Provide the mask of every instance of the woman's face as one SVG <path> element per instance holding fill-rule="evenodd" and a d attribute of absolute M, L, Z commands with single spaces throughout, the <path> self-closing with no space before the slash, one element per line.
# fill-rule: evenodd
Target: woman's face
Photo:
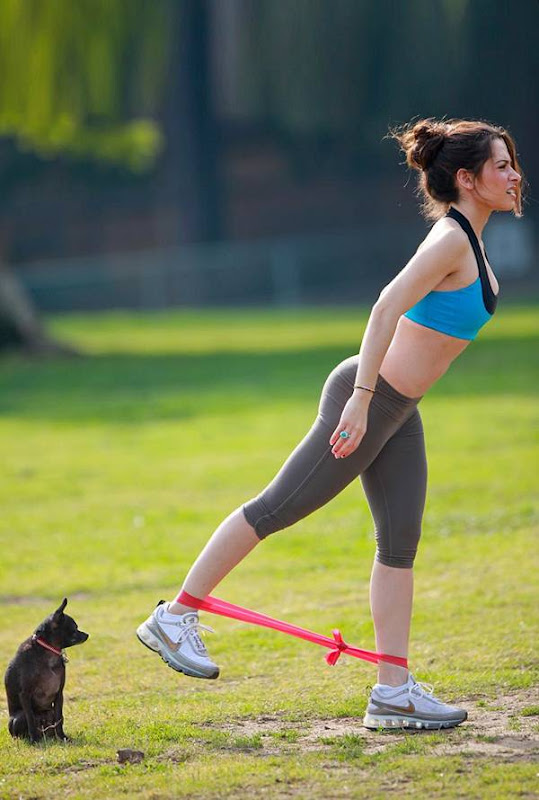
<path fill-rule="evenodd" d="M 493 210 L 498 211 L 508 211 L 518 208 L 518 199 L 519 195 L 518 188 L 521 181 L 521 175 L 511 166 L 511 158 L 506 144 L 503 139 L 497 138 L 491 141 L 491 156 L 485 163 L 475 182 L 475 192 L 479 199 Z"/>

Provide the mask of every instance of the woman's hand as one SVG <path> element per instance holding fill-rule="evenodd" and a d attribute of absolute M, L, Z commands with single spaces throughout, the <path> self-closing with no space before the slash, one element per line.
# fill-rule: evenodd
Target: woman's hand
<path fill-rule="evenodd" d="M 364 393 L 355 391 L 349 399 L 344 407 L 340 420 L 329 441 L 332 446 L 332 454 L 337 458 L 343 458 L 352 454 L 358 447 L 367 429 L 367 421 L 370 398 L 366 399 Z M 348 432 L 349 437 L 343 438 L 340 435 L 342 431 Z"/>

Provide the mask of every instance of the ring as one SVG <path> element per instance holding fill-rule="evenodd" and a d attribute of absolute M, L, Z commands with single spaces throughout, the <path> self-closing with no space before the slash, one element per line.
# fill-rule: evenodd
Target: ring
<path fill-rule="evenodd" d="M 350 438 L 350 434 L 346 431 L 344 430 L 339 433 L 340 438 L 345 439 Z"/>

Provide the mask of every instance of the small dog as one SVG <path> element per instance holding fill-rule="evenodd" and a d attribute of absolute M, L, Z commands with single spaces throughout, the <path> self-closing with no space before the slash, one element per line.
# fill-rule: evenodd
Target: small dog
<path fill-rule="evenodd" d="M 65 597 L 59 608 L 42 622 L 31 636 L 21 644 L 15 656 L 9 664 L 5 676 L 5 684 L 8 703 L 9 717 L 8 730 L 13 737 L 29 738 L 34 743 L 46 738 L 68 739 L 63 730 L 63 690 L 65 682 L 65 657 L 61 651 L 65 648 L 82 643 L 89 639 L 89 634 L 79 630 L 75 620 L 63 613 L 68 601 Z"/>

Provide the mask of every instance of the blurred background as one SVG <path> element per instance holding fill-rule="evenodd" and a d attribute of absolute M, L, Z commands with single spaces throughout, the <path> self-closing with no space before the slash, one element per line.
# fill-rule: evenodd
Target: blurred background
<path fill-rule="evenodd" d="M 368 303 L 414 251 L 426 225 L 418 213 L 414 176 L 408 176 L 394 143 L 384 138 L 389 128 L 419 116 L 479 117 L 506 126 L 516 139 L 530 188 L 523 220 L 500 214 L 488 227 L 486 242 L 506 297 L 538 296 L 539 142 L 539 1 L 531 0 L 223 0 L 0 0 L 0 347 L 23 341 L 46 347 L 38 312 L 121 308 L 156 309 L 174 306 L 279 305 Z"/>

